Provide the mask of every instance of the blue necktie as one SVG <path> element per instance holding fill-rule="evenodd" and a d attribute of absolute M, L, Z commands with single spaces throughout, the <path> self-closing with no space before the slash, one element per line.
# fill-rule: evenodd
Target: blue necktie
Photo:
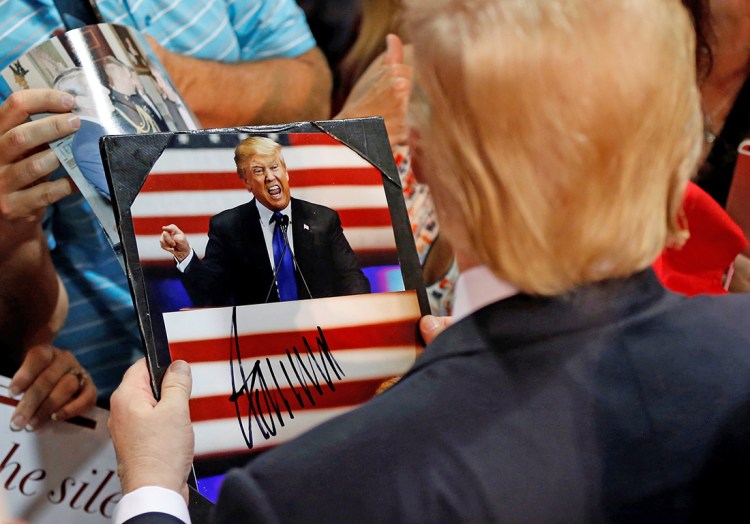
<path fill-rule="evenodd" d="M 280 301 L 298 300 L 297 288 L 291 249 L 286 243 L 283 228 L 285 231 L 289 218 L 276 211 L 270 221 L 276 223 L 272 240 L 274 263 L 276 270 L 276 283 Z"/>

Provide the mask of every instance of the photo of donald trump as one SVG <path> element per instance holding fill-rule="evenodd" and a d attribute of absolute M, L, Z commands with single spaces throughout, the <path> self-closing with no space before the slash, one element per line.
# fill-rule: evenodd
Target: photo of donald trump
<path fill-rule="evenodd" d="M 254 197 L 249 202 L 221 212 L 210 219 L 205 257 L 201 260 L 191 248 L 186 236 L 176 223 L 164 226 L 160 239 L 161 248 L 173 255 L 184 286 L 195 307 L 231 306 L 370 293 L 370 284 L 358 264 L 356 256 L 344 235 L 338 213 L 330 208 L 291 197 L 287 168 L 278 143 L 266 137 L 249 137 L 236 146 L 234 158 L 238 174 L 245 187 Z"/>

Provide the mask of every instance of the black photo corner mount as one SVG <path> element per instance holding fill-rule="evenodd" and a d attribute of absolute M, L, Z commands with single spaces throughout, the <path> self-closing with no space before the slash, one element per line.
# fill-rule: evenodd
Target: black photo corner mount
<path fill-rule="evenodd" d="M 169 363 L 169 351 L 165 336 L 154 336 L 158 333 L 164 334 L 164 326 L 160 315 L 152 315 L 147 298 L 146 285 L 138 252 L 131 211 L 131 207 L 147 178 L 153 166 L 164 150 L 174 139 L 174 133 L 159 133 L 138 135 L 105 136 L 100 139 L 100 153 L 102 157 L 121 243 L 121 250 L 125 263 L 126 273 L 135 307 L 141 336 L 145 347 L 152 388 L 155 398 L 160 399 L 160 385 Z"/>
<path fill-rule="evenodd" d="M 162 313 L 151 312 L 142 268 L 136 242 L 131 207 L 154 165 L 164 150 L 180 135 L 209 135 L 242 133 L 252 135 L 307 133 L 325 133 L 352 150 L 380 171 L 392 224 L 403 282 L 406 290 L 415 290 L 422 316 L 429 313 L 429 304 L 414 240 L 411 231 L 401 185 L 383 120 L 379 117 L 370 118 L 293 123 L 289 124 L 215 129 L 180 132 L 137 135 L 110 135 L 100 139 L 100 149 L 110 190 L 115 217 L 122 244 L 128 278 L 143 342 L 145 346 L 153 393 L 159 399 L 162 379 L 171 360 Z"/>

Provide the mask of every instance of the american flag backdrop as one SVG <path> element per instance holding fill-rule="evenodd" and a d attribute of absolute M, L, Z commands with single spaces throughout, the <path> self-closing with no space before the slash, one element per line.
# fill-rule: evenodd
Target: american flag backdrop
<path fill-rule="evenodd" d="M 190 141 L 191 135 L 177 135 L 175 146 L 167 148 L 153 167 L 141 191 L 131 207 L 140 260 L 143 265 L 172 263 L 172 256 L 160 249 L 158 239 L 164 225 L 174 222 L 185 232 L 198 255 L 204 254 L 210 217 L 221 211 L 246 203 L 252 198 L 239 180 L 233 159 L 234 144 L 222 147 L 227 141 L 216 136 L 216 146 L 207 142 L 207 147 L 181 146 L 179 139 Z M 289 172 L 292 196 L 332 208 L 339 213 L 347 240 L 361 259 L 396 260 L 396 249 L 389 212 L 380 172 L 356 153 L 333 138 L 321 133 L 284 134 L 287 144 L 281 149 Z M 235 143 L 243 136 L 235 134 Z"/>
<path fill-rule="evenodd" d="M 204 309 L 166 313 L 164 317 L 171 357 L 192 363 L 193 385 L 190 406 L 195 436 L 196 463 L 229 455 L 242 455 L 267 448 L 289 440 L 305 431 L 370 399 L 384 380 L 404 373 L 412 365 L 420 346 L 417 337 L 417 324 L 420 314 L 415 291 L 402 291 L 246 306 Z"/>

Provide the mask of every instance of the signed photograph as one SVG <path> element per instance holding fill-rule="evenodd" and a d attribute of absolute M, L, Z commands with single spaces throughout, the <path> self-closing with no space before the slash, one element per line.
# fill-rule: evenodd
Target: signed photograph
<path fill-rule="evenodd" d="M 38 45 L 16 60 L 0 73 L 2 88 L 17 91 L 33 88 L 54 88 L 68 93 L 75 98 L 74 112 L 80 119 L 80 127 L 76 133 L 50 144 L 66 170 L 92 207 L 114 246 L 119 242 L 111 205 L 111 197 L 99 150 L 99 139 L 105 135 L 148 133 L 196 129 L 198 123 L 181 98 L 160 64 L 150 58 L 151 52 L 142 35 L 132 28 L 109 24 L 99 24 L 72 30 Z"/>
<path fill-rule="evenodd" d="M 195 468 L 199 490 L 210 498 L 211 486 L 230 468 L 372 398 L 385 383 L 407 372 L 421 348 L 416 328 L 419 317 L 427 312 L 427 302 L 400 185 L 389 148 L 376 148 L 375 160 L 368 158 L 368 151 L 347 144 L 347 140 L 303 123 L 305 132 L 262 132 L 243 131 L 176 133 L 153 150 L 154 160 L 142 179 L 134 177 L 121 146 L 129 137 L 115 137 L 105 144 L 113 186 L 123 188 L 122 195 L 115 194 L 128 267 L 155 382 L 173 359 L 189 361 L 194 379 L 190 407 L 196 438 Z M 369 147 L 388 143 L 385 134 L 373 128 Z"/>

